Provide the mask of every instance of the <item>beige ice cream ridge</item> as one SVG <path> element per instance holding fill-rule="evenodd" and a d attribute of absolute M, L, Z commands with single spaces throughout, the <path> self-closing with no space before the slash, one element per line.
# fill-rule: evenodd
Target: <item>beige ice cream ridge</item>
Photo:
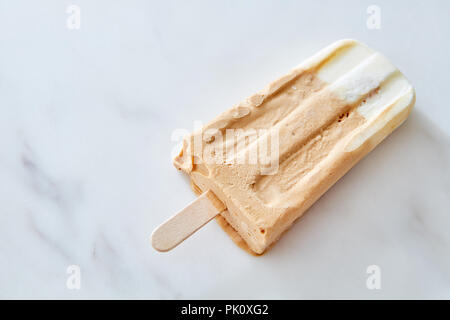
<path fill-rule="evenodd" d="M 208 201 L 224 204 L 203 223 L 219 213 L 218 220 L 236 243 L 244 244 L 257 254 L 261 254 L 273 243 L 323 194 L 352 167 L 406 119 L 415 101 L 414 89 L 398 69 L 380 54 L 355 40 L 341 40 L 325 48 L 287 74 L 217 117 L 201 129 L 185 138 L 182 151 L 174 160 L 175 166 L 189 175 L 197 193 L 208 193 Z M 178 229 L 184 228 L 182 223 L 178 223 Z M 169 233 L 164 231 L 166 239 Z M 192 232 L 202 225 L 197 225 Z"/>

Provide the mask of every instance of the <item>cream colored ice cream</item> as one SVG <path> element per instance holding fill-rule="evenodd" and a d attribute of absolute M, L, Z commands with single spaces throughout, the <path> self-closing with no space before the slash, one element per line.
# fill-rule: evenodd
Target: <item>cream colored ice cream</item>
<path fill-rule="evenodd" d="M 227 207 L 219 219 L 228 223 L 232 228 L 226 227 L 236 242 L 244 240 L 250 249 L 259 254 L 275 241 L 325 192 L 357 162 L 406 119 L 415 101 L 414 89 L 400 72 L 385 58 L 359 42 L 352 40 L 341 40 L 324 49 L 264 89 L 220 115 L 201 130 L 185 138 L 182 151 L 174 160 L 175 166 L 189 174 L 197 192 L 211 190 Z"/>

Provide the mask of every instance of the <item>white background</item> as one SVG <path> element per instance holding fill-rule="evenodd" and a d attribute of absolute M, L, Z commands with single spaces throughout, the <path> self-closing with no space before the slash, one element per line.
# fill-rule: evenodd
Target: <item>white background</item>
<path fill-rule="evenodd" d="M 0 298 L 338 298 L 450 298 L 450 144 L 449 69 L 450 45 L 450 1 L 209 1 L 81 1 L 1 1 L 0 11 Z M 192 130 L 194 120 L 207 121 L 277 78 L 323 47 L 341 38 L 354 38 L 385 54 L 406 76 L 416 88 L 417 104 L 408 121 L 331 189 L 267 254 L 256 258 L 238 249 L 214 221 L 170 253 L 160 254 L 151 249 L 149 239 L 152 229 L 195 198 L 185 177 L 173 168 L 170 155 L 177 142 L 170 138 L 176 128 Z M 373 264 L 381 266 L 382 290 L 366 289 L 366 267 Z M 71 3 L 81 7 L 81 30 L 68 30 L 66 9 Z M 374 4 L 381 8 L 381 30 L 369 30 L 366 26 L 368 6 Z M 66 286 L 68 265 L 81 267 L 81 290 L 69 290 Z"/>

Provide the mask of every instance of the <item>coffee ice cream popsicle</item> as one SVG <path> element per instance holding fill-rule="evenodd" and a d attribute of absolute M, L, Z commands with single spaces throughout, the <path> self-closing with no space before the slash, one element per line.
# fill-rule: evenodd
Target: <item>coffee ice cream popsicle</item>
<path fill-rule="evenodd" d="M 217 117 L 201 129 L 184 138 L 182 151 L 174 160 L 175 167 L 189 174 L 194 190 L 201 196 L 155 230 L 152 236 L 152 245 L 159 251 L 170 250 L 210 220 L 215 217 L 234 240 L 257 254 L 261 254 L 272 244 L 317 200 L 341 177 L 406 119 L 415 102 L 415 90 L 400 71 L 383 56 L 359 42 L 352 40 L 340 40 L 323 49 L 291 71 Z"/>

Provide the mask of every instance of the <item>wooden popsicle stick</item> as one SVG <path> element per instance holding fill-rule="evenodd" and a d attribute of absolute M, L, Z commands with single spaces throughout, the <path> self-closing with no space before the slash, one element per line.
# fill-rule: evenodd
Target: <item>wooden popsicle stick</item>
<path fill-rule="evenodd" d="M 226 209 L 225 205 L 216 197 L 212 191 L 208 190 L 192 202 L 179 212 L 170 218 L 154 230 L 151 237 L 152 246 L 158 251 L 165 252 L 172 249 L 190 236 L 217 215 Z"/>

